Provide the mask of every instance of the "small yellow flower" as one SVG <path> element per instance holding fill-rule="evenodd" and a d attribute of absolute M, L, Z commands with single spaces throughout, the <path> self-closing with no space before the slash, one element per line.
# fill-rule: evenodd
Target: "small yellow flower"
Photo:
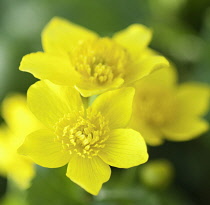
<path fill-rule="evenodd" d="M 29 187 L 30 181 L 33 177 L 35 173 L 34 170 L 33 163 L 31 160 L 24 156 L 19 155 L 17 152 L 18 147 L 22 144 L 26 135 L 35 130 L 36 130 L 42 126 L 39 123 L 33 115 L 26 106 L 26 98 L 18 93 L 8 97 L 3 101 L 2 108 L 2 114 L 4 118 L 7 125 L 1 125 L 0 128 L 0 174 L 7 177 L 15 182 L 19 187 L 24 189 Z"/>
<path fill-rule="evenodd" d="M 206 114 L 209 108 L 210 93 L 210 89 L 208 85 L 197 83 L 184 83 L 180 85 L 176 84 L 177 77 L 174 69 L 171 67 L 164 69 L 160 69 L 149 76 L 136 83 L 136 92 L 133 105 L 133 112 L 129 127 L 139 131 L 145 139 L 148 144 L 153 145 L 159 145 L 163 143 L 164 139 L 175 141 L 181 141 L 190 140 L 198 136 L 208 130 L 209 127 L 208 122 L 201 118 L 205 114 Z"/>
<path fill-rule="evenodd" d="M 94 32 L 57 17 L 55 17 L 48 24 L 43 31 L 42 36 L 42 41 L 44 52 L 40 52 L 29 54 L 23 57 L 20 67 L 20 70 L 29 72 L 39 79 L 47 79 L 56 84 L 63 85 L 74 86 L 82 95 L 86 97 L 94 95 L 129 84 L 147 75 L 154 70 L 163 67 L 168 66 L 168 62 L 165 58 L 154 53 L 147 47 L 151 39 L 151 31 L 143 25 L 135 24 L 130 26 L 124 30 L 117 33 L 111 38 L 107 37 L 101 38 Z"/>
<path fill-rule="evenodd" d="M 32 133 L 26 137 L 25 141 L 19 149 L 20 153 L 31 157 L 35 163 L 45 167 L 54 168 L 63 166 L 68 163 L 67 175 L 71 180 L 79 185 L 93 195 L 97 195 L 103 183 L 107 181 L 110 177 L 111 171 L 109 165 L 121 168 L 127 168 L 138 165 L 147 161 L 148 157 L 147 152 L 146 145 L 143 139 L 139 133 L 131 129 L 125 129 L 130 118 L 132 110 L 132 103 L 134 92 L 134 88 L 123 88 L 118 90 L 106 92 L 98 97 L 96 99 L 90 107 L 86 108 L 83 105 L 82 100 L 79 94 L 75 89 L 68 86 L 58 86 L 46 80 L 37 82 L 29 88 L 28 95 L 28 105 L 37 118 L 45 124 L 47 128 Z"/>

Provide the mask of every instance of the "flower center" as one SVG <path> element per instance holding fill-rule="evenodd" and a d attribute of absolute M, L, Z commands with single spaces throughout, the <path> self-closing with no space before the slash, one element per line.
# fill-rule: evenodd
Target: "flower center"
<path fill-rule="evenodd" d="M 80 156 L 84 158 L 86 157 L 90 158 L 97 155 L 101 148 L 105 147 L 105 142 L 107 139 L 109 130 L 108 123 L 105 119 L 100 112 L 96 113 L 91 112 L 90 107 L 85 113 L 81 111 L 78 116 L 78 113 L 70 113 L 66 115 L 60 119 L 56 126 L 55 132 L 57 136 L 57 140 L 62 143 L 63 149 L 71 154 L 74 152 Z"/>
<path fill-rule="evenodd" d="M 144 86 L 138 90 L 136 94 L 134 108 L 141 118 L 145 120 L 148 124 L 158 127 L 162 126 L 174 120 L 176 116 L 177 104 L 174 96 L 172 92 L 162 87 L 154 86 L 150 85 Z"/>
<path fill-rule="evenodd" d="M 71 61 L 74 66 L 76 71 L 85 79 L 93 83 L 101 85 L 106 84 L 112 82 L 115 78 L 119 77 L 123 77 L 126 68 L 129 63 L 129 56 L 126 50 L 108 38 L 100 38 L 98 39 L 80 42 L 77 48 L 76 47 L 71 56 Z"/>

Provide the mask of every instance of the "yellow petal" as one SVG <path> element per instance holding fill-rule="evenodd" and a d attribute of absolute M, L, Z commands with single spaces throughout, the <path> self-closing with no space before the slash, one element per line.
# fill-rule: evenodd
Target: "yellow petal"
<path fill-rule="evenodd" d="M 127 28 L 121 31 L 120 31 L 113 36 L 113 39 L 118 43 L 127 49 L 133 56 L 137 57 L 140 55 L 141 55 L 142 50 L 145 49 L 151 40 L 152 36 L 152 34 L 151 30 L 144 26 L 139 24 L 133 24 Z"/>
<path fill-rule="evenodd" d="M 78 44 L 79 41 L 82 41 L 88 39 L 92 39 L 97 37 L 97 34 L 92 31 L 61 18 L 55 17 L 47 24 L 42 33 L 42 42 L 44 51 L 52 53 L 57 53 L 66 55 L 68 53 L 67 52 L 71 51 L 74 46 Z"/>
<path fill-rule="evenodd" d="M 143 121 L 137 113 L 133 113 L 132 115 L 132 119 L 131 119 L 129 124 L 128 127 L 133 129 L 136 130 L 141 133 L 142 136 L 148 145 L 154 146 L 158 146 L 162 144 L 164 142 L 163 137 L 160 131 L 157 127 L 156 130 L 154 127 L 150 126 Z"/>
<path fill-rule="evenodd" d="M 77 77 L 77 75 L 73 67 L 71 66 L 69 58 L 68 58 L 64 56 L 59 56 L 51 54 L 40 52 L 36 52 L 38 53 L 27 54 L 29 55 L 24 56 L 22 60 L 19 68 L 21 71 L 25 71 L 30 73 L 34 75 L 36 78 L 41 79 L 47 79 L 55 83 L 56 84 L 70 85 L 74 85 L 75 84 L 75 80 Z"/>
<path fill-rule="evenodd" d="M 101 188 L 103 183 L 109 180 L 111 174 L 111 170 L 109 166 L 105 163 L 98 157 L 88 158 L 83 158 L 77 155 L 74 155 L 70 160 L 67 171 L 67 176 L 74 182 L 83 188 L 88 192 L 94 195 L 97 195 Z"/>
<path fill-rule="evenodd" d="M 83 105 L 82 106 L 82 101 L 80 96 L 78 92 L 73 88 L 66 86 L 62 86 L 56 85 L 50 82 L 45 80 L 46 81 L 40 81 L 34 84 L 29 88 L 28 93 L 28 105 L 31 110 L 34 114 L 42 123 L 50 128 L 54 128 L 56 122 L 58 122 L 60 118 L 63 118 L 65 114 L 71 113 L 73 111 L 77 112 L 81 110 Z"/>
<path fill-rule="evenodd" d="M 99 152 L 99 156 L 101 157 L 103 161 L 112 166 L 120 168 L 127 168 L 139 165 L 140 164 L 145 163 L 148 159 L 147 148 L 144 140 L 140 133 L 131 129 L 114 129 L 116 130 L 112 130 L 104 148 Z"/>
<path fill-rule="evenodd" d="M 17 93 L 8 96 L 3 100 L 2 105 L 2 115 L 8 126 L 11 129 L 15 136 L 14 135 L 14 140 L 16 140 L 22 142 L 22 138 L 31 132 L 41 128 L 41 125 L 35 117 L 27 107 L 26 102 L 26 98 L 24 95 L 18 94 Z M 22 136 L 18 138 L 16 135 L 20 136 Z"/>
<path fill-rule="evenodd" d="M 164 69 L 168 67 L 169 65 L 169 61 L 168 63 L 167 59 L 162 56 L 154 55 L 150 56 L 148 56 L 135 62 L 136 63 L 132 66 L 130 68 L 127 72 L 125 76 L 125 83 L 128 84 L 136 81 L 146 76 L 159 69 Z"/>
<path fill-rule="evenodd" d="M 16 154 L 13 160 L 10 164 L 7 176 L 15 182 L 20 188 L 25 189 L 29 188 L 31 184 L 31 180 L 35 175 L 35 169 L 34 164 L 28 157 L 17 154 Z"/>
<path fill-rule="evenodd" d="M 159 146 L 163 144 L 164 140 L 162 134 L 157 130 L 153 129 L 150 127 L 147 126 L 143 127 L 143 125 L 140 129 L 139 128 L 140 132 L 148 145 L 153 146 Z"/>
<path fill-rule="evenodd" d="M 80 93 L 83 97 L 87 97 L 100 94 L 112 89 L 116 89 L 120 87 L 124 82 L 125 81 L 121 78 L 119 78 L 115 79 L 111 84 L 101 87 L 101 86 L 94 85 L 90 85 L 90 82 L 87 82 L 81 81 L 80 84 L 77 84 L 79 85 L 74 87 L 80 92 Z"/>
<path fill-rule="evenodd" d="M 207 113 L 209 109 L 210 95 L 210 87 L 207 85 L 199 83 L 185 83 L 181 85 L 180 85 L 178 89 L 177 97 L 182 110 L 184 114 L 191 115 L 191 116 L 194 115 L 201 116 Z"/>
<path fill-rule="evenodd" d="M 170 140 L 177 141 L 183 141 L 190 140 L 196 137 L 197 137 L 205 132 L 209 129 L 209 125 L 208 122 L 202 119 L 190 117 L 184 117 L 181 117 L 175 121 L 162 129 L 162 131 L 165 136 L 165 138 Z"/>
<path fill-rule="evenodd" d="M 41 166 L 51 168 L 55 168 L 63 166 L 69 162 L 70 154 L 62 148 L 62 144 L 58 141 L 56 141 L 56 135 L 51 132 L 47 130 L 42 129 L 34 132 L 28 135 L 25 140 L 23 144 L 18 150 L 19 154 L 25 155 L 30 157 L 34 162 Z"/>
<path fill-rule="evenodd" d="M 1 158 L 0 163 L 0 175 L 3 176 L 7 177 L 11 180 L 15 182 L 15 183 L 19 188 L 24 189 L 28 188 L 30 186 L 30 182 L 33 177 L 34 177 L 35 173 L 33 162 L 26 157 L 18 154 L 17 152 L 17 148 L 16 143 L 14 144 L 15 137 L 19 138 L 16 136 L 10 135 L 14 133 L 9 132 L 9 130 L 1 125 L 0 128 L 0 154 Z"/>
<path fill-rule="evenodd" d="M 130 119 L 132 110 L 132 104 L 135 91 L 133 88 L 129 87 L 125 88 L 123 88 L 116 90 L 107 92 L 103 94 L 96 98 L 91 107 L 92 107 L 93 111 L 100 112 L 109 122 L 110 128 L 114 129 L 115 128 L 121 128 L 125 127 Z"/>
<path fill-rule="evenodd" d="M 33 177 L 34 177 L 35 173 L 33 162 L 25 156 L 19 155 L 17 152 L 17 147 L 13 145 L 13 139 L 16 137 L 9 135 L 12 133 L 7 133 L 3 131 L 1 126 L 0 131 L 0 154 L 1 158 L 0 163 L 0 175 L 3 176 L 7 177 L 22 189 L 26 189 L 30 186 L 30 182 Z"/>
<path fill-rule="evenodd" d="M 15 147 L 17 149 L 13 144 L 12 142 L 13 142 L 11 138 L 11 133 L 7 126 L 6 126 L 2 124 L 0 126 L 0 154 L 1 158 L 0 163 L 0 174 L 4 176 L 6 176 L 9 170 L 9 167 L 11 163 L 12 160 L 13 162 L 14 151 Z"/>
<path fill-rule="evenodd" d="M 153 70 L 155 71 L 149 74 L 151 75 L 149 75 L 140 80 L 136 82 L 136 87 L 141 86 L 142 86 L 142 83 L 147 83 L 147 87 L 150 84 L 160 85 L 166 87 L 174 87 L 176 85 L 177 81 L 177 73 L 176 69 L 172 66 L 167 66 L 169 67 L 165 67 L 162 69 Z"/>

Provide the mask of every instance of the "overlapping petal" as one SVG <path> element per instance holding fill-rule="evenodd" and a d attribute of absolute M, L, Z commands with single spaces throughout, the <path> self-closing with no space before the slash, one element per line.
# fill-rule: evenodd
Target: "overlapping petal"
<path fill-rule="evenodd" d="M 113 37 L 114 40 L 121 45 L 127 49 L 132 55 L 132 56 L 139 57 L 141 54 L 143 49 L 145 49 L 151 40 L 152 36 L 152 34 L 151 30 L 144 26 L 139 24 L 133 24 L 125 29 L 116 33 Z"/>
<path fill-rule="evenodd" d="M 136 81 L 148 75 L 154 71 L 155 71 L 162 68 L 164 69 L 168 67 L 169 65 L 169 63 L 165 57 L 156 55 L 151 55 L 153 56 L 144 57 L 142 60 L 141 58 L 137 61 L 135 61 L 134 65 L 131 66 L 129 70 L 126 71 L 125 79 L 125 83 L 128 84 Z"/>
<path fill-rule="evenodd" d="M 116 78 L 112 83 L 108 85 L 102 86 L 91 85 L 90 82 L 84 81 L 82 81 L 77 85 L 75 87 L 79 92 L 82 96 L 87 97 L 100 94 L 105 92 L 111 89 L 116 89 L 120 87 L 124 82 L 125 81 L 121 78 Z"/>
<path fill-rule="evenodd" d="M 68 57 L 64 56 L 59 56 L 54 54 L 50 54 L 41 52 L 36 52 L 38 53 L 27 54 L 29 55 L 24 56 L 22 60 L 19 68 L 21 71 L 25 71 L 33 74 L 36 78 L 41 79 L 47 79 L 54 83 L 64 85 L 71 85 L 71 86 L 75 84 L 75 80 L 78 78 L 77 74 L 71 64 Z"/>
<path fill-rule="evenodd" d="M 25 140 L 23 144 L 18 150 L 19 153 L 25 155 L 29 156 L 33 161 L 39 165 L 44 166 L 42 167 L 54 168 L 63 166 L 68 163 L 70 156 L 71 155 L 62 148 L 62 143 L 58 141 L 56 141 L 56 135 L 48 130 L 46 130 L 42 129 L 34 132 L 28 135 Z"/>
<path fill-rule="evenodd" d="M 103 183 L 109 180 L 111 174 L 111 170 L 109 166 L 98 157 L 87 158 L 83 158 L 77 155 L 75 155 L 71 157 L 68 167 L 67 171 L 67 175 L 72 181 L 76 183 L 90 193 L 94 195 L 97 195 L 100 190 Z"/>
<path fill-rule="evenodd" d="M 101 113 L 109 122 L 110 128 L 112 129 L 117 128 L 121 128 L 125 127 L 128 123 L 130 119 L 132 111 L 132 103 L 135 90 L 130 87 L 126 87 L 128 88 L 123 88 L 116 90 L 107 92 L 101 95 L 93 102 L 92 106 L 91 106 L 93 110 Z"/>
<path fill-rule="evenodd" d="M 129 168 L 144 163 L 148 160 L 148 157 L 146 145 L 144 140 L 140 133 L 131 129 L 115 129 L 110 132 L 110 136 L 106 142 L 106 146 L 99 152 L 99 156 L 101 157 L 103 161 L 112 166 L 120 168 Z"/>
<path fill-rule="evenodd" d="M 60 118 L 64 117 L 64 115 L 73 112 L 77 112 L 81 111 L 82 107 L 83 107 L 81 98 L 78 92 L 73 88 L 66 86 L 62 86 L 56 85 L 50 82 L 45 80 L 46 81 L 40 81 L 34 84 L 29 88 L 28 93 L 28 105 L 31 110 L 38 119 L 45 125 L 50 128 L 54 128 L 55 123 L 59 121 Z"/>
<path fill-rule="evenodd" d="M 175 85 L 176 87 L 177 79 L 177 72 L 173 66 L 171 64 L 170 66 L 164 66 L 164 68 L 162 69 L 155 69 L 151 74 L 136 82 L 136 88 L 140 87 L 145 86 L 145 82 L 149 87 L 149 84 L 167 87 L 170 88 L 174 88 Z M 165 65 L 168 63 L 166 61 L 166 63 Z"/>
<path fill-rule="evenodd" d="M 58 54 L 65 55 L 73 49 L 79 42 L 88 39 L 92 39 L 97 37 L 96 33 L 85 28 L 68 21 L 64 19 L 58 17 L 54 17 L 47 25 L 44 29 L 42 33 L 42 42 L 44 51 L 50 53 L 54 53 Z"/>
<path fill-rule="evenodd" d="M 142 136 L 148 145 L 154 146 L 158 146 L 162 144 L 164 140 L 162 134 L 158 128 L 155 128 L 148 124 L 144 120 L 139 117 L 138 113 L 133 113 L 132 117 L 129 123 L 129 127 L 134 128 L 132 129 L 136 130 L 141 133 Z"/>

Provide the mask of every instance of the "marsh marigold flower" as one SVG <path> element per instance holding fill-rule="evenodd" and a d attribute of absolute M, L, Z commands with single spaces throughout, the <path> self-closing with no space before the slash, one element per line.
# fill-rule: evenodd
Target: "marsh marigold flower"
<path fill-rule="evenodd" d="M 111 171 L 110 166 L 122 168 L 127 168 L 141 164 L 147 161 L 148 156 L 144 140 L 139 133 L 131 129 L 125 129 L 130 118 L 132 110 L 132 103 L 134 92 L 134 88 L 124 88 L 107 92 L 97 97 L 90 107 L 84 108 L 80 95 L 75 89 L 68 86 L 62 86 L 56 85 L 48 81 L 39 81 L 30 87 L 28 93 L 28 105 L 36 117 L 46 125 L 46 129 L 36 131 L 27 136 L 25 141 L 18 151 L 21 153 L 30 156 L 34 162 L 42 166 L 52 168 L 60 167 L 68 164 L 67 175 L 71 180 L 79 185 L 91 194 L 96 195 L 101 188 L 102 184 L 110 178 Z"/>
<path fill-rule="evenodd" d="M 168 68 L 159 70 L 139 81 L 135 84 L 136 92 L 133 104 L 133 112 L 130 124 L 129 126 L 136 130 L 140 131 L 140 132 L 148 144 L 153 145 L 159 145 L 163 143 L 164 139 L 175 141 L 181 141 L 190 140 L 198 136 L 208 130 L 209 127 L 208 122 L 201 118 L 206 114 L 209 108 L 210 87 L 200 83 L 184 83 L 177 86 L 177 77 L 175 69 L 171 67 Z"/>
<path fill-rule="evenodd" d="M 37 129 L 41 128 L 41 125 L 26 106 L 26 98 L 22 95 L 18 94 L 14 94 L 4 99 L 2 106 L 2 115 L 5 120 L 6 124 L 2 124 L 0 127 L 0 175 L 6 176 L 21 188 L 25 189 L 29 187 L 31 179 L 32 179 L 35 173 L 33 163 L 30 159 L 24 156 L 19 155 L 17 152 L 18 147 L 23 143 L 24 137 L 33 131 L 37 130 Z"/>
<path fill-rule="evenodd" d="M 149 29 L 142 25 L 136 24 L 130 26 L 124 30 L 116 33 L 112 38 L 106 37 L 99 37 L 99 35 L 89 30 L 79 26 L 61 18 L 54 17 L 44 29 L 42 33 L 42 43 L 44 52 L 40 52 L 29 54 L 23 57 L 20 67 L 20 70 L 29 72 L 39 79 L 47 79 L 56 84 L 62 85 L 73 86 L 85 97 L 102 93 L 109 90 L 121 87 L 123 85 L 127 85 L 147 75 L 154 70 L 168 65 L 167 61 L 164 57 L 154 54 L 148 47 L 152 35 L 150 29 Z"/>

